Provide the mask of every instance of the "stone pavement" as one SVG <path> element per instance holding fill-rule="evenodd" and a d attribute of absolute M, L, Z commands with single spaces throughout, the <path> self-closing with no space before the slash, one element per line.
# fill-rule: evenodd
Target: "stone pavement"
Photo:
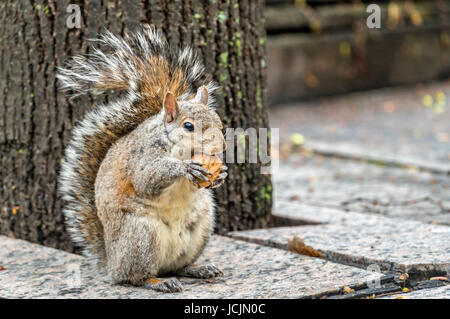
<path fill-rule="evenodd" d="M 365 92 L 272 108 L 270 113 L 271 127 L 280 127 L 280 168 L 274 175 L 274 214 L 283 227 L 229 233 L 233 238 L 293 251 L 318 258 L 365 269 L 374 269 L 395 276 L 376 291 L 361 287 L 353 292 L 325 297 L 334 298 L 352 298 L 379 297 L 407 290 L 411 297 L 436 298 L 449 298 L 447 289 L 450 272 L 450 113 L 449 105 L 450 81 L 413 87 L 394 88 Z"/>
<path fill-rule="evenodd" d="M 281 132 L 280 167 L 274 174 L 274 225 L 285 227 L 231 232 L 228 237 L 214 236 L 198 263 L 216 263 L 224 272 L 224 276 L 213 280 L 181 278 L 185 291 L 174 294 L 165 294 L 129 286 L 111 286 L 92 271 L 83 257 L 18 240 L 0 236 L 0 298 L 328 298 L 332 299 L 359 298 L 450 298 L 450 141 L 449 81 L 414 87 L 379 90 L 273 108 L 270 115 L 272 127 L 279 127 Z"/>
<path fill-rule="evenodd" d="M 367 162 L 320 156 L 304 156 L 299 152 L 290 155 L 288 160 L 284 161 L 274 176 L 274 214 L 281 216 L 288 217 L 302 209 L 306 205 L 333 208 L 346 211 L 351 211 L 426 222 L 450 225 L 450 179 L 448 175 L 422 171 L 402 169 L 371 164 Z"/>
<path fill-rule="evenodd" d="M 184 288 L 184 292 L 169 294 L 161 293 L 146 289 L 127 286 L 113 286 L 101 280 L 91 270 L 84 257 L 41 246 L 24 241 L 0 236 L 0 294 L 0 298 L 298 298 L 313 297 L 319 294 L 335 294 L 345 286 L 360 286 L 380 278 L 382 274 L 334 263 L 281 250 L 235 240 L 215 235 L 198 263 L 216 263 L 223 271 L 225 276 L 212 280 L 204 280 L 188 278 L 181 278 Z"/>
<path fill-rule="evenodd" d="M 324 98 L 317 100 L 280 107 L 273 107 L 270 111 L 270 126 L 280 128 L 281 137 L 287 138 L 294 133 L 300 133 L 306 137 L 305 144 L 319 152 L 328 155 L 336 155 L 347 157 L 371 159 L 375 161 L 400 165 L 412 165 L 426 168 L 439 172 L 450 173 L 450 134 L 449 130 L 450 116 L 450 80 L 443 82 L 404 88 L 391 88 L 355 93 L 333 98 Z"/>
<path fill-rule="evenodd" d="M 424 224 L 418 222 L 380 217 L 366 219 L 363 214 L 353 214 L 342 221 L 324 225 L 285 227 L 234 232 L 229 233 L 233 238 L 247 240 L 257 243 L 284 249 L 293 248 L 287 243 L 296 236 L 304 241 L 305 246 L 309 246 L 327 260 L 363 268 L 376 265 L 384 272 L 408 273 L 411 279 L 420 280 L 435 276 L 447 275 L 450 270 L 450 227 Z M 304 247 L 300 253 L 308 254 Z"/>

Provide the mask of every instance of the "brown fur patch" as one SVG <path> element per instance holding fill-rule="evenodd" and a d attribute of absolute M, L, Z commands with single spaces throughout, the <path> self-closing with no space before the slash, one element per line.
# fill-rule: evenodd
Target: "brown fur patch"
<path fill-rule="evenodd" d="M 118 193 L 129 197 L 137 195 L 136 194 L 135 190 L 130 180 L 128 179 L 122 179 L 119 181 L 118 188 Z"/>
<path fill-rule="evenodd" d="M 113 89 L 121 91 L 129 88 L 129 86 L 127 82 L 118 80 L 119 79 L 104 77 L 104 76 L 99 80 L 101 81 L 94 83 L 94 88 L 103 89 Z M 109 70 L 104 70 L 106 71 L 102 71 L 101 70 L 102 74 L 107 74 Z"/>
<path fill-rule="evenodd" d="M 167 91 L 171 91 L 177 97 L 187 92 L 190 89 L 183 79 L 184 75 L 182 70 L 180 68 L 170 69 L 168 62 L 165 58 L 158 56 L 152 56 L 146 62 L 139 60 L 137 63 L 139 71 L 142 77 L 140 84 L 140 90 L 143 97 L 144 97 L 143 106 L 155 112 L 155 113 L 160 111 L 162 107 L 162 102 Z"/>
<path fill-rule="evenodd" d="M 154 278 L 150 278 L 145 281 L 147 283 L 153 284 L 153 285 L 158 283 L 163 281 L 160 279 Z"/>

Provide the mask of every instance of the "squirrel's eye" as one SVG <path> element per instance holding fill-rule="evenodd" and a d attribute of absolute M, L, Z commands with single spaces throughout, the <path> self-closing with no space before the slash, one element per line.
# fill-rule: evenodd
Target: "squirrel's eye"
<path fill-rule="evenodd" d="M 194 131 L 194 125 L 190 122 L 185 122 L 183 126 L 184 126 L 185 129 L 191 132 Z"/>

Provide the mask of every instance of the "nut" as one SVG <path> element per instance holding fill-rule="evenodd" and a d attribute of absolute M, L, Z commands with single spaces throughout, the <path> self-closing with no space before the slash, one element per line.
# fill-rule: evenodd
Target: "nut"
<path fill-rule="evenodd" d="M 195 154 L 192 158 L 192 160 L 202 162 L 202 167 L 208 170 L 211 174 L 207 176 L 209 179 L 209 181 L 204 181 L 200 179 L 196 178 L 200 187 L 203 188 L 210 186 L 217 178 L 219 175 L 222 167 L 222 163 L 220 159 L 216 156 L 207 155 L 203 154 Z"/>

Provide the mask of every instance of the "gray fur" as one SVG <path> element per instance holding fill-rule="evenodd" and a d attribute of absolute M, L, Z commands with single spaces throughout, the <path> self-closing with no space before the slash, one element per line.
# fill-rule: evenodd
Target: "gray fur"
<path fill-rule="evenodd" d="M 59 68 L 57 76 L 63 90 L 74 96 L 85 94 L 91 91 L 101 92 L 107 89 L 108 79 L 125 87 L 126 94 L 120 99 L 105 105 L 97 106 L 87 113 L 73 130 L 73 136 L 66 150 L 59 180 L 59 189 L 65 203 L 63 210 L 69 232 L 76 245 L 82 248 L 85 255 L 93 258 L 115 283 L 124 282 L 141 285 L 150 277 L 176 271 L 190 264 L 200 255 L 208 240 L 214 226 L 214 204 L 211 189 L 200 189 L 195 186 L 196 178 L 205 174 L 199 165 L 186 158 L 182 159 L 175 154 L 186 145 L 176 142 L 176 133 L 181 127 L 183 117 L 189 116 L 209 127 L 222 127 L 217 115 L 213 110 L 215 85 L 204 72 L 204 68 L 191 48 L 171 49 L 154 27 L 145 27 L 141 30 L 122 39 L 106 31 L 98 41 L 111 49 L 109 54 L 94 48 L 91 55 L 74 57 L 65 68 Z M 177 121 L 168 125 L 164 121 L 164 112 L 154 114 L 142 122 L 141 109 L 135 106 L 146 100 L 139 90 L 140 73 L 136 61 L 144 62 L 154 55 L 160 56 L 169 61 L 171 68 L 176 67 L 184 70 L 183 80 L 189 89 L 178 98 L 181 113 Z M 107 155 L 100 155 L 89 147 L 89 141 L 96 136 L 109 137 Z M 99 166 L 95 172 L 95 184 L 83 172 L 83 158 L 91 158 L 99 160 Z M 192 101 L 187 101 L 188 97 L 196 93 L 202 83 L 208 92 L 207 107 Z M 92 222 L 100 223 L 101 231 L 94 240 L 88 239 L 83 227 Z M 174 232 L 182 239 L 175 247 L 164 246 L 164 236 L 170 236 Z M 178 209 L 167 200 L 172 195 L 187 205 Z M 205 148 L 212 145 L 202 140 L 196 147 Z M 161 205 L 167 205 L 168 217 L 161 213 Z M 127 189 L 128 193 L 119 187 L 129 180 L 130 185 Z M 214 141 L 215 148 L 223 141 Z M 92 215 L 87 216 L 80 213 L 87 211 Z M 112 125 L 114 129 L 104 131 Z M 186 226 L 196 224 L 194 228 Z M 91 194 L 95 186 L 95 194 Z"/>
<path fill-rule="evenodd" d="M 205 177 L 209 172 L 200 166 L 198 162 L 173 156 L 172 151 L 175 145 L 170 138 L 175 130 L 180 127 L 183 117 L 192 117 L 192 112 L 197 112 L 199 107 L 205 107 L 200 105 L 186 110 L 181 107 L 179 116 L 173 124 L 164 123 L 162 114 L 144 122 L 128 135 L 118 140 L 109 151 L 101 166 L 97 177 L 95 191 L 99 217 L 105 228 L 106 259 L 107 270 L 113 282 L 130 282 L 137 285 L 144 283 L 146 279 L 155 277 L 171 272 L 177 272 L 193 263 L 203 250 L 211 234 L 214 223 L 214 206 L 211 190 L 196 187 L 188 181 L 194 181 L 195 176 Z M 118 184 L 128 177 L 135 193 L 131 196 L 124 196 Z M 168 256 L 166 251 L 159 250 L 168 242 L 174 242 L 178 240 L 177 244 L 172 245 Z M 149 285 L 157 290 L 165 284 Z M 178 207 L 178 201 L 182 201 L 182 206 Z M 173 231 L 173 235 L 167 234 Z"/>

